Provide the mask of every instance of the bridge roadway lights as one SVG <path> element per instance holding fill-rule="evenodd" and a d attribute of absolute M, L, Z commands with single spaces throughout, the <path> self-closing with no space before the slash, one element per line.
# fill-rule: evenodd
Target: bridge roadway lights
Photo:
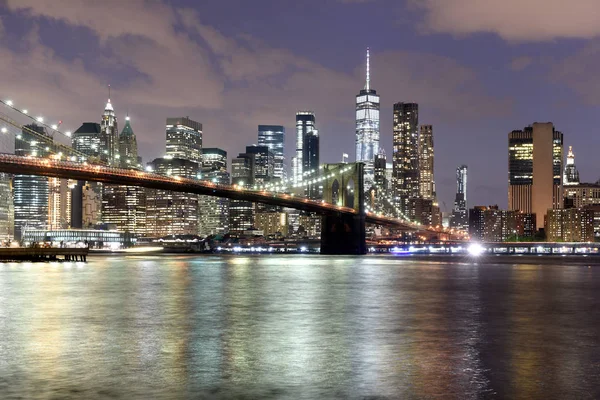
<path fill-rule="evenodd" d="M 339 214 L 337 215 L 323 215 L 322 220 L 321 245 L 321 254 L 328 255 L 363 255 L 367 253 L 365 225 L 365 215 L 351 215 Z"/>

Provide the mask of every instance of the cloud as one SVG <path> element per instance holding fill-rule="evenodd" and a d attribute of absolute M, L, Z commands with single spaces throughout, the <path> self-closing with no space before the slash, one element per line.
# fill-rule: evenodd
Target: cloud
<path fill-rule="evenodd" d="M 35 22 L 45 20 L 60 21 L 68 29 L 86 29 L 97 40 L 89 54 L 68 60 L 39 38 L 35 29 L 31 32 L 26 52 L 0 45 L 0 73 L 5 79 L 1 95 L 10 96 L 20 105 L 45 112 L 45 116 L 64 120 L 67 129 L 75 130 L 82 121 L 98 121 L 104 107 L 106 84 L 110 76 L 121 74 L 123 69 L 129 71 L 122 85 L 114 85 L 113 103 L 119 117 L 129 110 L 142 154 L 146 159 L 162 155 L 164 150 L 164 125 L 166 117 L 187 115 L 203 123 L 205 146 L 226 148 L 231 158 L 256 141 L 257 124 L 281 124 L 288 128 L 286 147 L 290 156 L 294 141 L 294 117 L 296 110 L 307 109 L 315 110 L 322 137 L 323 160 L 338 159 L 340 151 L 351 152 L 354 144 L 354 98 L 363 83 L 363 66 L 359 65 L 352 71 L 338 71 L 281 48 L 277 48 L 249 35 L 227 35 L 202 21 L 202 15 L 194 10 L 175 8 L 160 3 L 132 0 L 110 4 L 80 0 L 57 0 L 51 3 L 32 0 L 8 0 L 7 5 L 17 17 Z M 396 51 L 372 53 L 373 86 L 382 94 L 382 137 L 391 136 L 391 104 L 398 101 L 416 101 L 432 115 L 455 120 L 501 114 L 510 111 L 510 103 L 488 94 L 474 71 L 449 58 L 425 53 Z M 98 62 L 103 66 L 101 73 L 92 67 Z M 357 54 L 357 65 L 363 58 Z"/>
<path fill-rule="evenodd" d="M 586 103 L 593 105 L 600 105 L 600 77 L 598 74 L 598 65 L 600 65 L 600 40 L 594 40 L 570 56 L 560 60 L 553 60 L 548 64 L 552 66 L 549 75 L 549 81 L 556 83 L 562 83 L 574 90 L 582 99 Z"/>
<path fill-rule="evenodd" d="M 427 32 L 438 33 L 449 33 L 455 35 L 463 35 L 477 33 L 493 33 L 509 41 L 544 41 L 562 38 L 592 38 L 600 35 L 600 12 L 598 0 L 579 0 L 575 1 L 553 0 L 410 0 L 412 6 L 424 11 L 424 16 L 421 27 Z"/>
<path fill-rule="evenodd" d="M 509 66 L 512 71 L 521 71 L 525 69 L 532 64 L 533 60 L 533 58 L 528 56 L 522 56 L 512 59 Z"/>

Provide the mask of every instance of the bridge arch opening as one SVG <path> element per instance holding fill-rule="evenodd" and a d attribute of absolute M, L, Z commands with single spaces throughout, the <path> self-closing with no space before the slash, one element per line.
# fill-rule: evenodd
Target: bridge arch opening
<path fill-rule="evenodd" d="M 350 178 L 347 183 L 345 190 L 346 192 L 344 198 L 344 206 L 354 208 L 355 188 L 355 183 L 353 178 Z"/>
<path fill-rule="evenodd" d="M 339 204 L 340 196 L 340 187 L 339 180 L 335 179 L 332 184 L 331 189 L 332 197 L 332 204 Z"/>

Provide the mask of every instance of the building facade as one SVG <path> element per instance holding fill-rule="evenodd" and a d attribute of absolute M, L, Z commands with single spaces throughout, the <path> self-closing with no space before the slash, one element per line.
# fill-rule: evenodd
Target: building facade
<path fill-rule="evenodd" d="M 154 189 L 146 189 L 146 230 L 148 236 L 159 237 L 170 235 L 196 235 L 198 231 L 198 195 L 190 193 L 185 193 Z M 156 173 L 168 176 L 197 179 L 199 172 L 199 166 L 196 162 L 184 159 L 165 157 L 153 160 L 148 166 Z"/>
<path fill-rule="evenodd" d="M 494 242 L 517 241 L 530 240 L 535 236 L 536 230 L 536 218 L 534 214 L 508 210 L 502 210 L 495 206 L 477 206 L 469 210 L 469 233 L 472 240 L 476 240 L 488 242 Z"/>
<path fill-rule="evenodd" d="M 0 173 L 0 242 L 14 240 L 14 204 L 12 183 L 10 174 Z"/>
<path fill-rule="evenodd" d="M 304 137 L 303 146 L 303 173 L 307 175 L 314 175 L 319 171 L 320 155 L 320 148 L 319 135 L 317 130 L 314 130 L 306 133 Z M 314 199 L 318 199 L 321 197 L 322 189 L 318 183 L 310 183 L 305 186 L 305 195 L 309 198 Z"/>
<path fill-rule="evenodd" d="M 414 103 L 404 103 L 400 102 L 393 105 L 393 170 L 392 181 L 394 196 L 394 201 L 403 214 L 410 219 L 414 219 L 414 211 L 409 208 L 410 199 L 418 198 L 420 193 L 419 176 L 418 123 L 419 125 L 418 110 L 418 104 Z"/>
<path fill-rule="evenodd" d="M 119 166 L 119 159 L 118 155 L 119 151 L 119 136 L 117 122 L 117 118 L 112 104 L 110 98 L 109 98 L 106 104 L 100 125 L 101 129 L 99 141 L 100 145 L 99 158 L 108 165 Z"/>
<path fill-rule="evenodd" d="M 225 198 L 200 195 L 198 202 L 199 213 L 198 234 L 203 237 L 214 235 L 221 235 L 226 234 L 229 230 L 229 210 L 230 200 Z M 217 148 L 203 148 L 201 179 L 215 183 L 227 185 L 230 184 L 230 175 L 227 171 L 227 151 Z"/>
<path fill-rule="evenodd" d="M 43 176 L 15 174 L 13 178 L 14 220 L 15 239 L 21 240 L 23 231 L 27 229 L 46 229 L 48 222 L 48 207 L 49 193 L 48 178 Z M 49 147 L 53 142 L 51 137 L 47 134 L 44 128 L 35 124 L 24 126 L 21 133 L 15 136 L 15 154 L 21 156 L 44 157 L 50 154 Z"/>
<path fill-rule="evenodd" d="M 166 155 L 172 157 L 191 161 L 200 165 L 202 161 L 202 139 L 203 135 L 202 128 L 202 124 L 187 117 L 178 117 L 176 118 L 167 118 L 166 123 Z"/>
<path fill-rule="evenodd" d="M 457 190 L 452 213 L 450 220 L 450 227 L 453 228 L 466 231 L 469 229 L 469 214 L 467 202 L 467 176 L 468 168 L 466 165 L 457 166 L 456 174 Z"/>
<path fill-rule="evenodd" d="M 563 176 L 563 187 L 566 191 L 566 186 L 578 185 L 580 182 L 579 173 L 576 167 L 575 162 L 575 158 L 574 154 L 572 150 L 572 146 L 569 146 L 566 163 Z"/>
<path fill-rule="evenodd" d="M 434 200 L 435 198 L 434 163 L 434 151 L 433 130 L 432 125 L 421 125 L 419 135 L 419 175 L 420 197 L 427 200 Z"/>
<path fill-rule="evenodd" d="M 253 202 L 241 200 L 230 200 L 229 223 L 229 232 L 234 235 L 240 236 L 246 231 L 254 229 L 254 207 Z M 250 187 L 254 185 L 255 167 L 255 158 L 254 154 L 240 153 L 237 158 L 232 159 L 231 170 L 231 174 L 232 184 L 244 187 Z"/>
<path fill-rule="evenodd" d="M 273 177 L 280 179 L 287 179 L 287 172 L 285 166 L 284 146 L 285 142 L 285 127 L 278 125 L 258 125 L 258 146 L 267 146 L 274 155 L 274 168 Z"/>
<path fill-rule="evenodd" d="M 311 132 L 316 129 L 315 125 L 316 121 L 314 112 L 310 111 L 300 111 L 296 113 L 296 148 L 295 155 L 292 161 L 292 168 L 293 182 L 298 183 L 302 181 L 304 169 L 304 162 L 303 158 L 304 154 L 304 139 L 307 133 Z"/>
<path fill-rule="evenodd" d="M 563 167 L 563 134 L 555 129 L 552 123 L 535 123 L 519 131 L 512 131 L 509 135 L 509 186 L 508 199 L 509 209 L 536 214 L 537 228 L 540 229 L 544 227 L 544 220 L 547 210 L 561 208 L 563 203 L 562 182 Z"/>
<path fill-rule="evenodd" d="M 547 240 L 553 242 L 594 242 L 594 211 L 590 209 L 574 208 L 569 209 L 548 209 L 546 219 L 546 230 Z"/>
<path fill-rule="evenodd" d="M 376 91 L 371 88 L 370 79 L 370 52 L 367 48 L 366 75 L 366 81 L 364 87 L 356 97 L 356 128 L 355 139 L 356 161 L 365 163 L 365 174 L 367 186 L 372 182 L 374 174 L 374 163 L 376 155 L 379 153 L 380 131 L 380 98 Z"/>

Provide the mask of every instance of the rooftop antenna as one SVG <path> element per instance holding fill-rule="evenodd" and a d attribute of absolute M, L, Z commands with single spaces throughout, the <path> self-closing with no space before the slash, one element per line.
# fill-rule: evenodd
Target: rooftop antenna
<path fill-rule="evenodd" d="M 110 102 L 111 93 L 110 92 L 110 88 L 111 90 L 110 84 L 108 84 L 108 101 Z"/>
<path fill-rule="evenodd" d="M 366 83 L 365 88 L 368 92 L 370 89 L 370 50 L 368 46 L 367 49 L 367 54 L 366 73 Z"/>

